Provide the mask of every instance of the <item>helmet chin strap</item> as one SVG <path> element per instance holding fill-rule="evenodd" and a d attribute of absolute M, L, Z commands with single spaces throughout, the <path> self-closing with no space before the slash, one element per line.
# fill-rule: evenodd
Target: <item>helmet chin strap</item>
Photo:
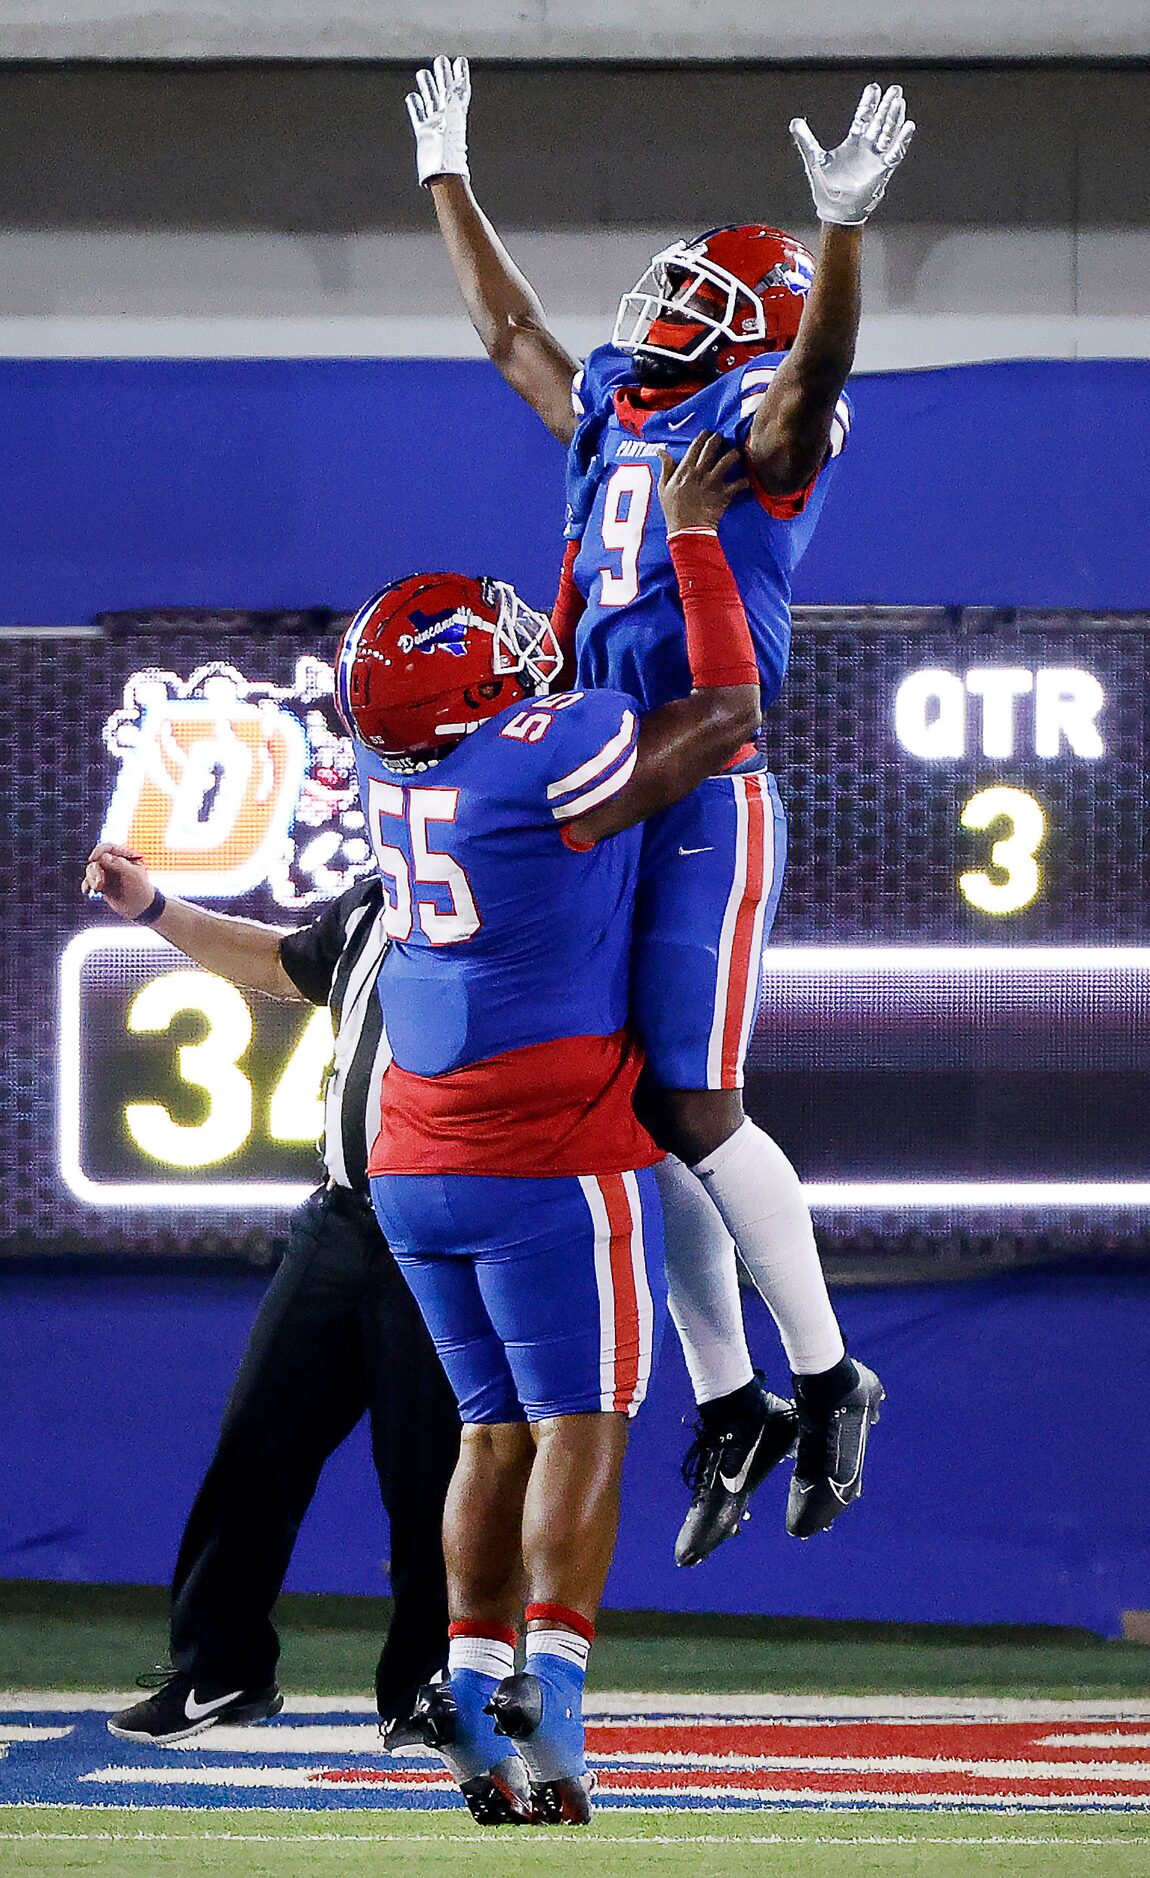
<path fill-rule="evenodd" d="M 644 354 L 641 348 L 637 348 L 634 355 L 636 380 L 641 386 L 654 390 L 674 389 L 681 385 L 707 383 L 717 375 L 716 356 L 717 344 L 696 359 L 689 362 Z"/>

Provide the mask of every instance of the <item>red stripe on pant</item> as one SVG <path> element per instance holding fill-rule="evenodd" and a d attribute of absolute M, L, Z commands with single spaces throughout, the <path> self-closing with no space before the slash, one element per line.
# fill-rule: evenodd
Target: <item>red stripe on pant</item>
<path fill-rule="evenodd" d="M 721 1083 L 722 1088 L 735 1088 L 738 1081 L 740 1047 L 751 972 L 758 969 L 758 959 L 752 955 L 758 910 L 763 897 L 766 844 L 766 812 L 762 779 L 755 775 L 737 779 L 734 786 L 743 788 L 746 811 L 747 860 L 743 894 L 737 915 L 732 943 L 722 1044 Z"/>
<path fill-rule="evenodd" d="M 634 1242 L 636 1226 L 623 1175 L 598 1176 L 598 1183 L 605 1205 L 610 1233 L 609 1258 L 614 1306 L 614 1411 L 627 1412 L 635 1401 L 639 1377 L 639 1316 L 634 1267 Z"/>

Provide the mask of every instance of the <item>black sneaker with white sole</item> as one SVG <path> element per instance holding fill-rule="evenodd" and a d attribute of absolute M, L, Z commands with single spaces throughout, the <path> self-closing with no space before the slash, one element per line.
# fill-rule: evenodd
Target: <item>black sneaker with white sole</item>
<path fill-rule="evenodd" d="M 194 1737 L 220 1724 L 246 1725 L 275 1717 L 283 1707 L 283 1697 L 275 1682 L 259 1693 L 198 1680 L 183 1672 L 174 1672 L 154 1693 L 109 1717 L 107 1727 L 115 1737 L 147 1745 L 166 1746 Z"/>
<path fill-rule="evenodd" d="M 861 1494 L 869 1430 L 877 1423 L 885 1392 L 877 1374 L 856 1361 L 857 1382 L 836 1402 L 815 1406 L 804 1402 L 800 1381 L 796 1391 L 799 1426 L 798 1445 L 787 1510 L 787 1530 L 793 1536 L 804 1539 L 828 1528 Z"/>
<path fill-rule="evenodd" d="M 757 1375 L 758 1399 L 753 1413 L 742 1412 L 726 1426 L 697 1422 L 696 1435 L 683 1463 L 683 1479 L 693 1493 L 692 1503 L 675 1541 L 675 1563 L 683 1568 L 699 1563 L 739 1529 L 752 1494 L 776 1465 L 794 1450 L 799 1425 L 794 1403 L 770 1393 Z"/>

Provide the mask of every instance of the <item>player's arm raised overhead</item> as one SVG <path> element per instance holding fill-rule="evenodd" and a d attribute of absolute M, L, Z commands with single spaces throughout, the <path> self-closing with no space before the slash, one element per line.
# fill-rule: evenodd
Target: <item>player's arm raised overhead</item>
<path fill-rule="evenodd" d="M 864 90 L 846 140 L 829 152 L 817 142 L 804 119 L 793 119 L 790 128 L 808 175 L 822 234 L 816 268 L 797 336 L 756 414 L 747 445 L 747 456 L 759 484 L 770 497 L 786 497 L 804 489 L 819 472 L 827 453 L 835 407 L 853 364 L 861 307 L 862 228 L 882 196 L 891 175 L 906 153 L 916 126 L 906 120 L 902 88 L 893 85 L 884 93 L 873 83 Z"/>
<path fill-rule="evenodd" d="M 561 443 L 569 443 L 576 427 L 570 392 L 579 365 L 547 328 L 541 303 L 479 206 L 470 185 L 466 141 L 470 83 L 467 59 L 440 56 L 417 73 L 416 88 L 405 100 L 416 136 L 418 178 L 430 188 L 439 225 L 469 316 L 487 352 L 511 386 L 530 404 Z"/>
<path fill-rule="evenodd" d="M 686 623 L 687 645 L 693 688 L 691 695 L 646 714 L 640 723 L 634 769 L 625 787 L 605 803 L 566 823 L 566 838 L 574 847 L 590 846 L 682 798 L 706 778 L 728 766 L 752 744 L 761 723 L 760 680 L 751 635 L 738 589 L 718 538 L 718 523 L 735 495 L 748 486 L 740 471 L 740 455 L 711 433 L 701 433 L 677 463 L 664 451 L 659 490 Z"/>
<path fill-rule="evenodd" d="M 100 841 L 89 856 L 82 885 L 86 897 L 99 897 L 125 920 L 143 921 L 199 966 L 238 985 L 284 1000 L 305 1001 L 281 962 L 280 945 L 285 936 L 283 930 L 208 910 L 159 893 L 138 853 L 120 844 Z"/>

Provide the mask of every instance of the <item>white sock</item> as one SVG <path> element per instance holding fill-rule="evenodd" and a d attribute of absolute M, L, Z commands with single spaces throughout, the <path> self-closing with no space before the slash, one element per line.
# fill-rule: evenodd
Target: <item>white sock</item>
<path fill-rule="evenodd" d="M 745 1337 L 734 1242 L 702 1184 L 681 1161 L 669 1156 L 654 1169 L 663 1207 L 670 1314 L 679 1335 L 696 1402 L 700 1405 L 730 1393 L 751 1381 L 753 1370 Z"/>
<path fill-rule="evenodd" d="M 475 1636 L 455 1636 L 449 1640 L 448 1674 L 461 1670 L 469 1670 L 501 1681 L 515 1672 L 515 1654 L 513 1646 L 498 1639 Z"/>
<path fill-rule="evenodd" d="M 793 1374 L 819 1374 L 839 1362 L 846 1351 L 826 1287 L 809 1212 L 797 1174 L 780 1147 L 748 1118 L 732 1136 L 692 1170 L 704 1185 L 736 1243 L 741 1258 L 777 1324 Z"/>
<path fill-rule="evenodd" d="M 543 1628 L 528 1632 L 526 1639 L 526 1655 L 528 1660 L 539 1654 L 554 1656 L 574 1665 L 582 1672 L 586 1671 L 591 1645 L 590 1641 L 568 1630 L 549 1628 Z"/>

